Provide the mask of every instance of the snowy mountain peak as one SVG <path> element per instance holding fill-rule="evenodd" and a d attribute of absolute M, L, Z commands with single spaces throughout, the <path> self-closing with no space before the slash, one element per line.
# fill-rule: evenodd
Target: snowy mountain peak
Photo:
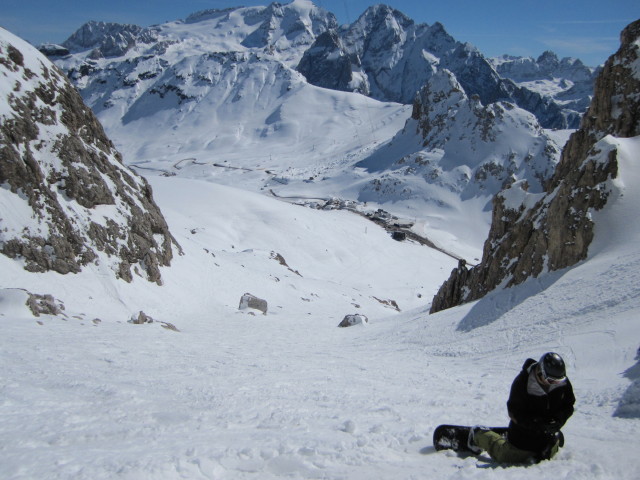
<path fill-rule="evenodd" d="M 497 63 L 492 65 L 473 45 L 456 41 L 445 29 L 441 22 L 431 25 L 417 24 L 401 12 L 385 5 L 377 5 L 366 10 L 352 25 L 341 28 L 338 32 L 340 43 L 334 42 L 333 51 L 328 50 L 325 39 L 321 49 L 312 47 L 306 51 L 298 70 L 314 85 L 341 90 L 362 92 L 378 100 L 409 104 L 413 101 L 415 94 L 438 69 L 445 68 L 454 73 L 468 94 L 478 94 L 485 105 L 500 100 L 510 101 L 534 113 L 546 128 L 565 128 L 578 122 L 576 110 L 587 108 L 583 98 L 589 95 L 582 90 L 573 93 L 576 98 L 567 106 L 532 89 L 530 85 L 518 85 L 501 77 L 496 70 Z"/>
<path fill-rule="evenodd" d="M 72 53 L 75 53 L 87 50 L 96 50 L 94 56 L 113 57 L 120 56 L 124 54 L 135 45 L 137 41 L 149 42 L 154 39 L 153 32 L 136 25 L 111 23 L 98 21 L 89 21 L 68 38 L 62 45 Z"/>
<path fill-rule="evenodd" d="M 574 83 L 585 82 L 593 82 L 595 69 L 586 66 L 578 59 L 567 57 L 560 59 L 553 51 L 545 51 L 536 59 L 529 57 L 518 57 L 506 55 L 489 59 L 500 74 L 517 82 L 523 82 L 539 80 L 546 80 L 569 81 Z"/>
<path fill-rule="evenodd" d="M 411 27 L 415 22 L 403 13 L 396 9 L 384 4 L 379 4 L 368 7 L 353 24 L 367 34 L 380 29 L 388 29 L 390 28 L 398 30 L 400 29 L 405 30 Z"/>
<path fill-rule="evenodd" d="M 318 35 L 331 28 L 337 28 L 337 21 L 334 15 L 321 8 L 316 7 L 312 2 L 305 0 L 297 0 L 285 5 L 275 2 L 271 4 L 254 17 L 255 22 L 259 17 L 262 21 L 259 27 L 243 41 L 243 45 L 249 48 L 272 46 L 281 49 L 303 45 L 310 45 Z"/>
<path fill-rule="evenodd" d="M 556 67 L 559 63 L 559 57 L 553 52 L 549 50 L 545 51 L 538 57 L 537 62 L 539 65 L 551 67 L 551 68 Z"/>

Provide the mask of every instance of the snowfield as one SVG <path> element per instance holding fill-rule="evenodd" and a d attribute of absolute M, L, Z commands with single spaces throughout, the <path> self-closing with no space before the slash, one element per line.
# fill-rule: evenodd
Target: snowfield
<path fill-rule="evenodd" d="M 637 220 L 640 139 L 611 139 L 621 150 L 620 177 L 612 182 L 613 194 L 604 211 L 595 213 L 597 228 L 589 259 L 574 268 L 548 274 L 470 304 L 429 316 L 429 300 L 457 262 L 452 258 L 411 242 L 396 242 L 372 222 L 346 211 L 318 211 L 227 187 L 190 179 L 151 177 L 155 196 L 185 254 L 163 271 L 164 287 L 137 279 L 131 284 L 113 281 L 106 263 L 77 275 L 28 274 L 15 262 L 1 256 L 0 322 L 2 326 L 0 392 L 0 477 L 7 479 L 386 479 L 545 478 L 633 480 L 640 468 L 636 442 L 640 435 L 639 355 L 640 337 L 640 226 Z M 555 459 L 531 466 L 500 467 L 483 455 L 476 457 L 434 451 L 430 435 L 439 423 L 505 425 L 508 388 L 526 358 L 552 350 L 564 355 L 577 398 L 576 412 L 564 429 L 566 444 Z M 27 294 L 18 287 L 52 295 L 65 305 L 65 316 L 32 316 L 24 305 Z M 238 310 L 239 297 L 248 291 L 269 301 L 268 314 Z M 369 316 L 369 324 L 337 329 L 342 316 L 357 312 Z M 156 319 L 153 324 L 135 325 L 126 321 L 141 309 Z M 399 313 L 375 299 L 397 301 Z M 272 258 L 272 251 L 282 255 L 287 266 Z M 179 331 L 162 328 L 161 322 L 171 322 Z"/>

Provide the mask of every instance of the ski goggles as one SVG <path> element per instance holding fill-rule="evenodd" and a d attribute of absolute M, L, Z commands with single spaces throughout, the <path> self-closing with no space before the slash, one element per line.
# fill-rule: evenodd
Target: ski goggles
<path fill-rule="evenodd" d="M 537 374 L 539 380 L 543 383 L 549 385 L 557 385 L 562 384 L 566 382 L 566 376 L 561 377 L 557 378 L 547 375 L 542 364 L 540 364 Z"/>

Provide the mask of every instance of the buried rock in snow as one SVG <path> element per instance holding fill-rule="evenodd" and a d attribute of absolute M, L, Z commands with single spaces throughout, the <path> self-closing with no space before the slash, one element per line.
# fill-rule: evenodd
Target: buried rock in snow
<path fill-rule="evenodd" d="M 153 318 L 146 314 L 142 311 L 141 311 L 136 315 L 137 314 L 132 315 L 128 323 L 140 325 L 148 323 L 153 323 Z"/>
<path fill-rule="evenodd" d="M 338 326 L 341 327 L 348 327 L 353 326 L 359 324 L 365 325 L 368 323 L 368 319 L 365 315 L 361 314 L 349 314 L 351 315 L 346 315 Z"/>
<path fill-rule="evenodd" d="M 55 316 L 61 314 L 65 308 L 63 304 L 57 300 L 52 295 L 46 294 L 45 295 L 33 294 L 27 291 L 28 297 L 26 304 L 29 308 L 34 316 L 38 317 L 42 314 Z"/>
<path fill-rule="evenodd" d="M 261 299 L 249 293 L 245 293 L 241 298 L 239 306 L 239 310 L 251 309 L 255 309 L 261 311 L 265 316 L 267 313 L 267 309 L 268 305 L 266 300 Z"/>

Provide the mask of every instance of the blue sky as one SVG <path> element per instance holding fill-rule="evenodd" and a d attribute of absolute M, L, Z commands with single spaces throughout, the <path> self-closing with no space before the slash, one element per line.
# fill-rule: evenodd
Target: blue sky
<path fill-rule="evenodd" d="M 403 12 L 417 22 L 431 24 L 439 20 L 457 40 L 474 44 L 486 57 L 503 54 L 537 56 L 546 50 L 553 50 L 561 57 L 567 56 L 576 57 L 593 66 L 603 63 L 619 47 L 619 33 L 626 25 L 640 17 L 640 2 L 636 0 L 541 0 L 533 1 L 511 0 L 450 0 L 446 1 L 414 0 L 315 0 L 316 4 L 334 13 L 342 24 L 353 22 L 367 7 L 377 3 L 385 3 Z M 268 5 L 269 0 L 60 0 L 1 0 L 0 25 L 36 45 L 45 42 L 61 43 L 87 20 L 98 20 L 137 24 L 143 26 L 184 18 L 191 13 L 204 9 L 237 6 Z"/>

